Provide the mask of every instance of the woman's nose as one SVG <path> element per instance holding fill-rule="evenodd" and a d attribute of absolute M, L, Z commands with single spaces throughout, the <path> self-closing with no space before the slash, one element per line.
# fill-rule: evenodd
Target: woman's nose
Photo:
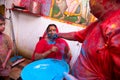
<path fill-rule="evenodd" d="M 55 33 L 54 29 L 53 31 L 52 29 L 51 33 Z"/>

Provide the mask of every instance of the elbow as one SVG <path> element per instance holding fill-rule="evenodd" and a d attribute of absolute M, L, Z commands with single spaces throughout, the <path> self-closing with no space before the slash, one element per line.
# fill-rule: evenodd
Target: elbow
<path fill-rule="evenodd" d="M 35 56 L 34 60 L 44 59 L 42 58 L 44 58 L 43 54 L 35 54 Z"/>

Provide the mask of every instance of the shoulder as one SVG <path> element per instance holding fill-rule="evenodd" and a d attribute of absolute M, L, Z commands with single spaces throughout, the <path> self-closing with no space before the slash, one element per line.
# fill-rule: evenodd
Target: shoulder
<path fill-rule="evenodd" d="M 3 36 L 3 37 L 8 38 L 10 37 L 6 34 L 4 32 L 3 34 L 2 32 Z"/>
<path fill-rule="evenodd" d="M 9 49 L 12 49 L 13 45 L 13 42 L 10 36 L 9 38 L 9 35 L 8 35 L 4 33 L 3 32 L 3 37 L 6 44 L 8 45 Z"/>
<path fill-rule="evenodd" d="M 11 40 L 11 37 L 8 35 L 4 33 L 3 34 L 3 38 L 6 40 Z"/>
<path fill-rule="evenodd" d="M 44 39 L 42 39 L 38 41 L 38 44 L 44 44 L 48 42 Z"/>

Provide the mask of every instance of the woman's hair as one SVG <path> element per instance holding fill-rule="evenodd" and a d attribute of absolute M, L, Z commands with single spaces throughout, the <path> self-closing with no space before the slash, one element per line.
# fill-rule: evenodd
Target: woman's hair
<path fill-rule="evenodd" d="M 49 27 L 52 26 L 54 26 L 57 30 L 57 26 L 54 24 L 49 24 L 46 30 L 48 32 Z"/>
<path fill-rule="evenodd" d="M 0 20 L 5 21 L 5 19 L 0 13 Z"/>

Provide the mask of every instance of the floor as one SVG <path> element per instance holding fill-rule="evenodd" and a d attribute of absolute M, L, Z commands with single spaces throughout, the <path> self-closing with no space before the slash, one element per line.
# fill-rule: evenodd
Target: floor
<path fill-rule="evenodd" d="M 17 80 L 20 76 L 20 74 L 22 70 L 27 64 L 31 63 L 31 60 L 24 58 L 24 60 L 20 62 L 19 60 L 16 65 L 13 66 L 9 76 L 11 76 L 9 77 L 15 80 Z"/>

